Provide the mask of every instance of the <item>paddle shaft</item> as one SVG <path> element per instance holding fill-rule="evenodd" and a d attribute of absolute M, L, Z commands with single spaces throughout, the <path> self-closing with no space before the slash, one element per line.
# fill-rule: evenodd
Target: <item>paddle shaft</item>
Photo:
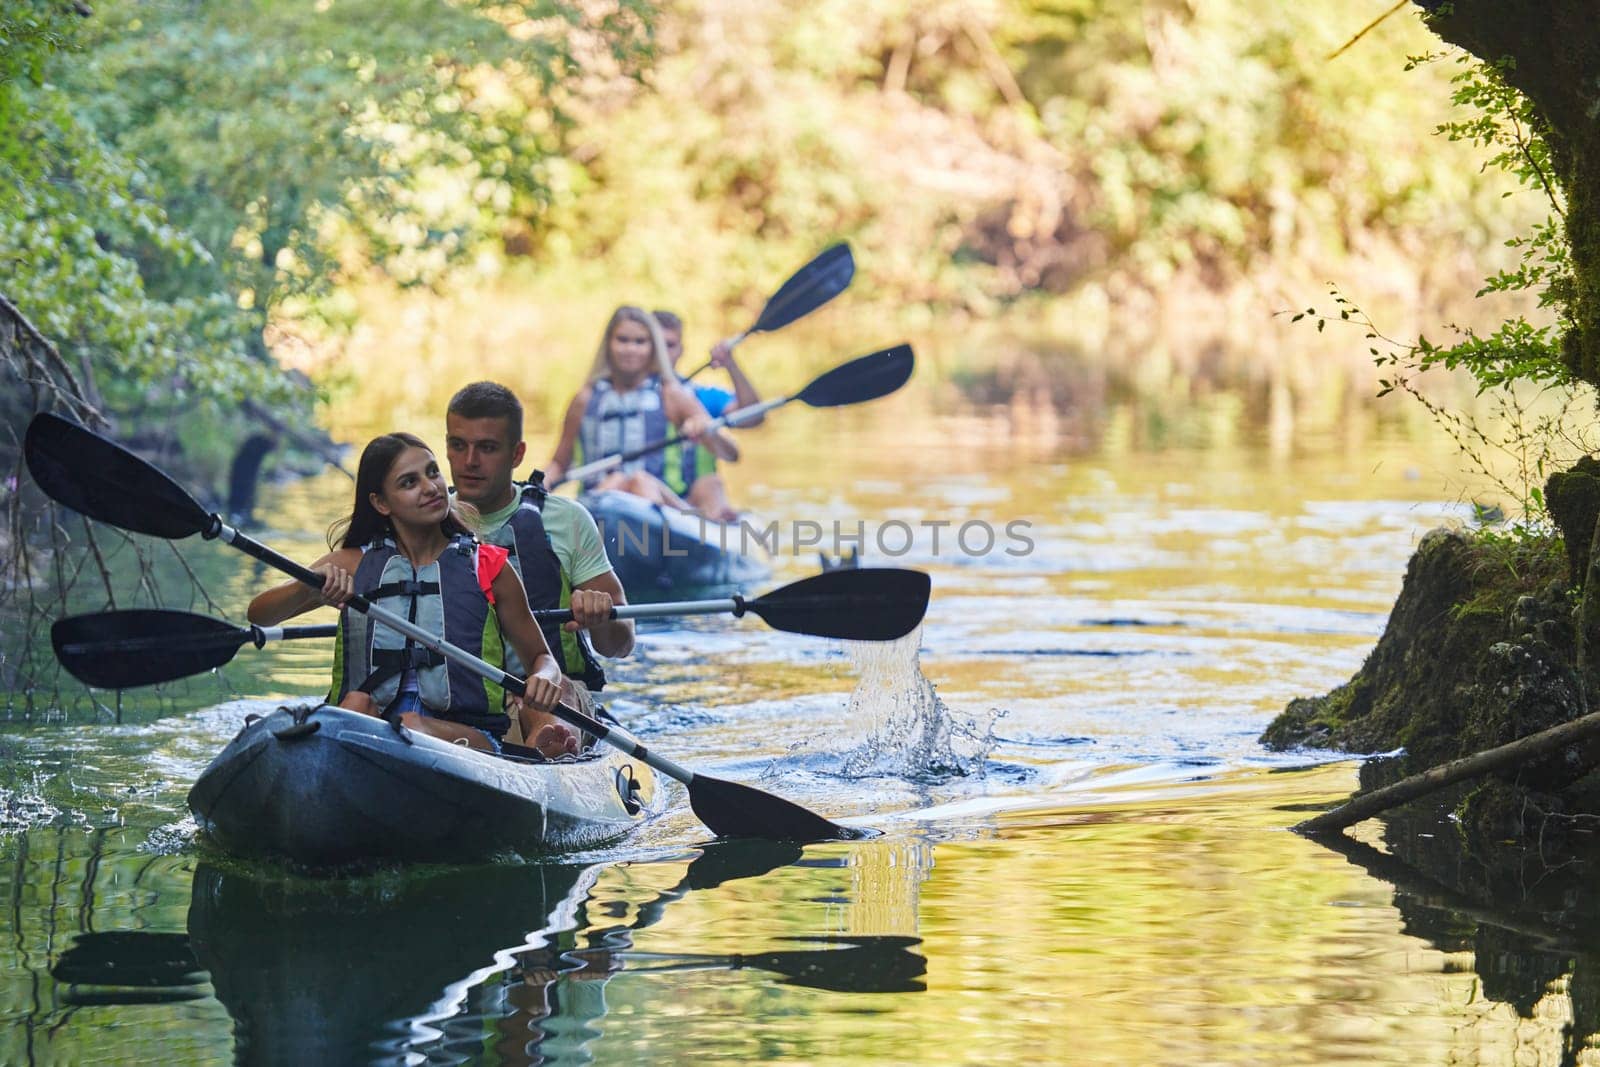
<path fill-rule="evenodd" d="M 623 464 L 681 442 L 686 439 L 681 435 L 675 433 L 664 438 L 622 453 L 607 456 L 571 469 L 558 481 L 548 487 L 553 489 L 571 481 L 583 479 L 611 470 Z M 799 393 L 759 403 L 726 413 L 710 421 L 705 432 L 710 433 L 728 426 L 736 426 L 749 419 L 788 404 L 799 397 Z"/>
<path fill-rule="evenodd" d="M 730 353 L 753 332 L 747 330 L 725 339 L 724 343 Z M 709 360 L 683 378 L 685 382 L 691 381 L 703 372 L 713 366 L 713 361 Z"/>
<path fill-rule="evenodd" d="M 335 637 L 337 632 L 337 624 L 320 624 L 316 625 L 285 627 L 280 626 L 270 627 L 252 627 L 252 638 L 258 647 L 269 641 Z"/>
<path fill-rule="evenodd" d="M 500 669 L 454 645 L 412 622 L 358 595 L 347 601 L 347 606 L 358 611 L 458 663 L 509 692 L 520 696 L 525 694 L 525 681 Z M 555 716 L 624 752 L 689 787 L 695 781 L 695 773 L 650 750 L 620 726 L 610 726 L 563 704 L 559 704 L 550 711 Z M 220 540 L 316 589 L 321 589 L 324 583 L 323 576 L 299 564 L 222 522 L 219 516 L 212 515 L 212 527 L 202 532 L 206 538 Z"/>
<path fill-rule="evenodd" d="M 612 608 L 608 618 L 612 620 L 671 617 L 686 615 L 717 614 L 728 613 L 738 616 L 744 615 L 749 603 L 744 598 L 736 596 L 732 598 L 700 601 L 667 602 L 618 605 Z M 574 620 L 571 608 L 534 610 L 533 615 L 540 623 L 565 623 Z"/>

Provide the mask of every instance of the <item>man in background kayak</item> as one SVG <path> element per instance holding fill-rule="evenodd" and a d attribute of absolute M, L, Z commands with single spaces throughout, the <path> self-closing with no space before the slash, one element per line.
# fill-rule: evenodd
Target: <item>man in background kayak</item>
<path fill-rule="evenodd" d="M 726 369 L 734 386 L 733 393 L 718 386 L 695 384 L 679 375 L 679 380 L 691 389 L 713 420 L 731 411 L 759 404 L 761 399 L 755 387 L 733 356 L 733 345 L 724 339 L 711 348 L 710 366 Z M 709 471 L 696 479 L 698 498 L 697 506 L 703 513 L 716 516 L 729 516 L 737 514 L 728 497 L 723 479 L 715 470 L 715 459 L 711 458 Z M 658 309 L 651 313 L 659 325 L 671 365 L 676 373 L 683 351 L 683 320 L 670 310 Z M 764 420 L 764 412 L 734 424 L 741 429 L 760 425 Z"/>
<path fill-rule="evenodd" d="M 613 606 L 627 603 L 625 593 L 609 562 L 595 521 L 581 503 L 545 493 L 538 471 L 529 483 L 515 483 L 513 473 L 527 452 L 522 436 L 523 410 L 513 391 L 495 382 L 479 381 L 460 389 L 449 402 L 446 419 L 446 454 L 457 497 L 480 512 L 480 539 L 512 550 L 511 561 L 520 571 L 553 554 L 561 573 L 561 606 L 573 610 L 572 623 L 544 626 L 546 639 L 583 711 L 593 714 L 590 693 L 604 686 L 605 676 L 593 653 L 612 658 L 629 656 L 634 646 L 633 622 L 609 618 Z M 525 508 L 537 513 L 546 536 L 525 536 L 539 524 L 520 520 Z"/>
<path fill-rule="evenodd" d="M 734 386 L 734 392 L 716 386 L 691 384 L 680 375 L 680 380 L 688 384 L 712 418 L 719 418 L 728 411 L 752 406 L 759 403 L 761 399 L 753 384 L 734 358 L 732 344 L 726 340 L 717 343 L 710 351 L 710 366 L 726 369 Z M 656 310 L 651 313 L 660 326 L 670 362 L 676 371 L 684 350 L 683 341 L 683 321 L 676 313 L 666 310 Z M 741 428 L 753 427 L 764 422 L 764 413 L 758 413 L 747 421 L 740 421 L 737 425 Z"/>

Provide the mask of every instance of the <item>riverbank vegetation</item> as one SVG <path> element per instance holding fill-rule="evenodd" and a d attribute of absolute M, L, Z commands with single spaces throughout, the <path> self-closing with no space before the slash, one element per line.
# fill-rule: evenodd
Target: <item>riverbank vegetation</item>
<path fill-rule="evenodd" d="M 1493 163 L 1545 198 L 1547 217 L 1511 241 L 1520 262 L 1488 279 L 1485 292 L 1524 292 L 1536 297 L 1540 318 L 1514 316 L 1490 332 L 1459 331 L 1453 343 L 1391 341 L 1342 296 L 1338 318 L 1318 317 L 1318 326 L 1353 321 L 1366 328 L 1375 356 L 1391 370 L 1385 387 L 1416 393 L 1415 374 L 1435 366 L 1465 369 L 1484 391 L 1514 402 L 1531 387 L 1589 402 L 1583 426 L 1560 420 L 1510 424 L 1509 441 L 1537 459 L 1523 470 L 1522 523 L 1467 533 L 1434 532 L 1419 546 L 1382 640 L 1352 681 L 1324 697 L 1294 701 L 1262 738 L 1274 747 L 1311 743 L 1360 751 L 1403 747 L 1407 772 L 1504 743 L 1592 713 L 1600 682 L 1594 650 L 1600 635 L 1600 573 L 1595 566 L 1600 499 L 1600 478 L 1591 451 L 1594 389 L 1600 385 L 1600 330 L 1597 326 L 1600 212 L 1592 178 L 1599 163 L 1600 41 L 1587 5 L 1564 2 L 1508 14 L 1503 5 L 1464 0 L 1430 10 L 1429 27 L 1484 61 L 1458 80 L 1457 102 L 1465 114 L 1448 132 L 1498 149 Z M 1454 806 L 1454 827 L 1466 850 L 1509 885 L 1536 863 L 1543 874 L 1592 855 L 1588 827 L 1600 811 L 1599 748 L 1583 741 L 1475 784 Z M 1447 409 L 1429 407 L 1472 445 L 1497 443 L 1475 423 Z"/>
<path fill-rule="evenodd" d="M 1096 354 L 1241 349 L 1257 374 L 1273 366 L 1289 310 L 1337 276 L 1393 330 L 1416 330 L 1511 260 L 1497 245 L 1527 210 L 1477 146 L 1431 136 L 1449 111 L 1448 63 L 1401 69 L 1430 39 L 1414 18 L 1392 18 L 1342 52 L 1358 22 L 1246 0 L 1215 5 L 947 2 L 734 9 L 718 3 L 413 6 L 403 13 L 354 2 L 215 9 L 198 20 L 173 5 L 102 2 L 83 15 L 44 0 L 32 5 L 46 47 L 6 91 L 19 115 L 81 142 L 72 153 L 18 137 L 29 167 L 10 171 L 15 235 L 5 243 L 13 304 L 93 372 L 85 389 L 133 389 L 227 408 L 246 396 L 261 410 L 304 414 L 317 390 L 269 361 L 307 372 L 343 422 L 408 405 L 383 369 L 397 350 L 421 354 L 439 396 L 479 368 L 510 372 L 545 409 L 559 405 L 610 305 L 630 299 L 680 308 L 700 344 L 745 324 L 770 286 L 829 239 L 850 239 L 864 268 L 843 309 L 818 324 L 832 350 L 909 333 L 955 338 L 943 363 L 950 375 L 982 374 L 998 330 L 1052 340 L 1056 364 Z M 103 159 L 111 175 L 73 186 L 78 202 L 30 201 L 70 159 Z M 121 407 L 183 426 L 143 402 L 120 396 Z"/>
<path fill-rule="evenodd" d="M 1022 392 L 1093 362 L 1140 367 L 1144 379 L 1222 365 L 1235 385 L 1279 379 L 1306 405 L 1344 377 L 1363 395 L 1377 389 L 1369 355 L 1358 337 L 1321 343 L 1277 313 L 1300 308 L 1338 277 L 1392 330 L 1418 332 L 1450 311 L 1484 326 L 1528 305 L 1515 297 L 1471 307 L 1484 276 L 1516 261 L 1500 242 L 1536 215 L 1480 146 L 1432 135 L 1449 116 L 1451 63 L 1405 64 L 1435 42 L 1412 19 L 1392 19 L 1351 49 L 1333 55 L 1360 25 L 1246 1 L 1215 6 L 956 3 L 731 10 L 710 2 L 672 5 L 659 12 L 657 58 L 640 77 L 594 81 L 574 104 L 575 123 L 539 214 L 508 218 L 502 247 L 438 296 L 369 286 L 356 297 L 361 326 L 302 353 L 313 375 L 342 372 L 351 386 L 338 418 L 360 419 L 356 399 L 384 410 L 408 404 L 379 372 L 398 344 L 421 346 L 442 379 L 429 407 L 478 366 L 515 383 L 549 419 L 569 397 L 610 306 L 625 300 L 678 308 L 696 345 L 747 326 L 768 289 L 829 239 L 850 239 L 862 269 L 847 299 L 804 326 L 806 343 L 782 354 L 796 385 L 829 359 L 899 335 L 912 336 L 935 377 Z"/>
<path fill-rule="evenodd" d="M 14 440 L 32 409 L 62 404 L 107 424 L 224 505 L 227 469 L 246 436 L 265 434 L 279 470 L 339 459 L 314 426 L 432 425 L 442 401 L 466 378 L 499 376 L 529 399 L 536 433 L 570 396 L 610 307 L 627 300 L 684 312 L 694 346 L 747 326 L 771 286 L 829 241 L 850 240 L 862 269 L 849 295 L 784 339 L 763 385 L 798 385 L 820 366 L 907 336 L 927 355 L 919 380 L 955 402 L 1027 396 L 1036 410 L 1122 391 L 1243 385 L 1274 418 L 1366 393 L 1374 374 L 1365 346 L 1291 327 L 1288 314 L 1335 277 L 1389 330 L 1417 332 L 1443 315 L 1487 322 L 1529 308 L 1527 294 L 1503 293 L 1460 311 L 1486 274 L 1517 268 L 1503 237 L 1541 217 L 1506 174 L 1482 168 L 1493 148 L 1431 133 L 1450 114 L 1450 63 L 1404 65 L 1435 42 L 1414 17 L 1392 18 L 1341 50 L 1380 3 L 1350 19 L 1253 0 L 1201 5 L 1078 0 L 732 6 L 710 0 L 573 0 L 533 4 L 305 0 L 264 6 L 26 0 L 0 15 L 8 47 L 0 81 L 0 292 L 7 300 L 0 354 L 23 385 L 6 388 L 6 467 L 20 475 Z M 1086 390 L 1059 397 L 1053 383 L 1078 376 Z M 8 590 L 33 579 L 9 567 Z"/>

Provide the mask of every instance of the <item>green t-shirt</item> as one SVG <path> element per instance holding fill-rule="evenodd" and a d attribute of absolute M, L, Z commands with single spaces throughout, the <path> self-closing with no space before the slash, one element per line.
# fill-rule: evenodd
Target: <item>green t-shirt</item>
<path fill-rule="evenodd" d="M 570 586 L 576 588 L 589 581 L 612 570 L 597 525 L 587 509 L 573 499 L 552 495 L 546 498 L 542 512 L 545 529 L 555 553 Z M 515 485 L 518 495 L 504 508 L 481 516 L 483 531 L 495 531 L 509 519 L 520 503 L 521 485 Z"/>

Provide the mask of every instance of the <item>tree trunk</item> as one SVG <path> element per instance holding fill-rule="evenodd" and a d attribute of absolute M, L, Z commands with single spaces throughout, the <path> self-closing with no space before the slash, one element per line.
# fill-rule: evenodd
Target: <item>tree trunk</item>
<path fill-rule="evenodd" d="M 1571 247 L 1575 290 L 1562 301 L 1571 313 L 1563 340 L 1563 357 L 1575 378 L 1600 387 L 1600 120 L 1600 12 L 1594 0 L 1417 0 L 1427 25 L 1440 37 L 1499 69 L 1506 82 L 1531 100 L 1545 124 L 1541 131 L 1552 152 L 1556 176 L 1567 199 L 1566 228 Z"/>

